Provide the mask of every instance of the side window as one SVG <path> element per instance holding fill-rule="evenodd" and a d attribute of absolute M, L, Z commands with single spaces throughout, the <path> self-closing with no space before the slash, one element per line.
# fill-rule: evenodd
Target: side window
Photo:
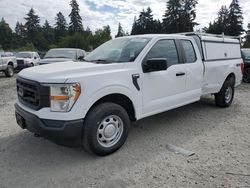
<path fill-rule="evenodd" d="M 192 42 L 188 40 L 181 40 L 181 43 L 183 47 L 186 59 L 186 63 L 192 63 L 196 61 L 197 60 L 196 55 Z"/>
<path fill-rule="evenodd" d="M 179 62 L 177 50 L 174 40 L 160 40 L 153 46 L 146 57 L 146 59 L 145 60 L 157 58 L 164 58 L 167 60 L 168 66 L 169 67 L 172 65 L 178 64 Z"/>

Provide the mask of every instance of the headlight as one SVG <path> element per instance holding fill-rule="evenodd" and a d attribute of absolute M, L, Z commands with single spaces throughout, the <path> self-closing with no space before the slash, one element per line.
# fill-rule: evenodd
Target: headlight
<path fill-rule="evenodd" d="M 72 108 L 76 102 L 80 95 L 81 91 L 81 89 L 80 84 L 53 84 L 48 86 L 50 86 L 50 101 L 51 111 L 54 112 L 69 112 Z"/>

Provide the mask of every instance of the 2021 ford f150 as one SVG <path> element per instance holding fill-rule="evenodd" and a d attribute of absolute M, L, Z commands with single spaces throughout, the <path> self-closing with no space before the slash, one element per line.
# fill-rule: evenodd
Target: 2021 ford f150
<path fill-rule="evenodd" d="M 123 145 L 129 133 L 130 121 L 134 121 L 200 100 L 201 96 L 207 94 L 213 94 L 217 105 L 221 107 L 229 107 L 234 99 L 234 88 L 241 84 L 243 67 L 239 40 L 223 37 L 206 36 L 198 34 L 180 34 L 178 35 L 144 35 L 123 37 L 112 40 L 100 46 L 86 57 L 84 62 L 69 62 L 53 64 L 26 69 L 20 72 L 17 79 L 17 87 L 18 99 L 15 105 L 17 123 L 22 127 L 34 133 L 47 138 L 57 143 L 67 145 L 81 145 L 85 149 L 98 155 L 106 155 L 114 152 Z"/>

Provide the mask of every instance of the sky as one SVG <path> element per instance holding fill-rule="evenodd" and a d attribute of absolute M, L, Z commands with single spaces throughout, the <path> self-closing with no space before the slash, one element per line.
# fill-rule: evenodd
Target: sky
<path fill-rule="evenodd" d="M 136 16 L 138 17 L 140 11 L 144 8 L 151 7 L 155 19 L 161 19 L 165 11 L 167 0 L 77 0 L 80 7 L 80 14 L 83 19 L 83 24 L 85 28 L 88 27 L 93 31 L 105 25 L 110 25 L 113 37 L 117 32 L 119 22 L 121 23 L 124 30 L 130 33 L 134 18 Z M 69 20 L 68 16 L 71 10 L 69 4 L 70 0 L 41 0 L 37 1 L 33 0 L 0 0 L 0 18 L 3 17 L 10 24 L 11 28 L 14 28 L 17 21 L 25 23 L 24 18 L 32 6 L 36 12 L 40 17 L 42 25 L 47 18 L 52 26 L 55 22 L 55 17 L 58 12 L 61 11 L 67 19 L 68 24 Z M 198 0 L 199 3 L 196 8 L 197 10 L 197 15 L 196 22 L 200 24 L 196 29 L 202 28 L 206 26 L 217 17 L 217 12 L 223 4 L 229 7 L 231 0 Z M 250 23 L 250 0 L 239 0 L 244 16 L 244 28 L 247 29 L 247 23 Z"/>

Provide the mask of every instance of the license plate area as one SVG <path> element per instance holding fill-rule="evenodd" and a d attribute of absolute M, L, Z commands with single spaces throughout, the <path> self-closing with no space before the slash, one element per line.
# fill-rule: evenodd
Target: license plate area
<path fill-rule="evenodd" d="M 26 127 L 25 120 L 22 116 L 17 113 L 16 114 L 16 119 L 17 123 L 21 128 L 25 129 Z"/>

